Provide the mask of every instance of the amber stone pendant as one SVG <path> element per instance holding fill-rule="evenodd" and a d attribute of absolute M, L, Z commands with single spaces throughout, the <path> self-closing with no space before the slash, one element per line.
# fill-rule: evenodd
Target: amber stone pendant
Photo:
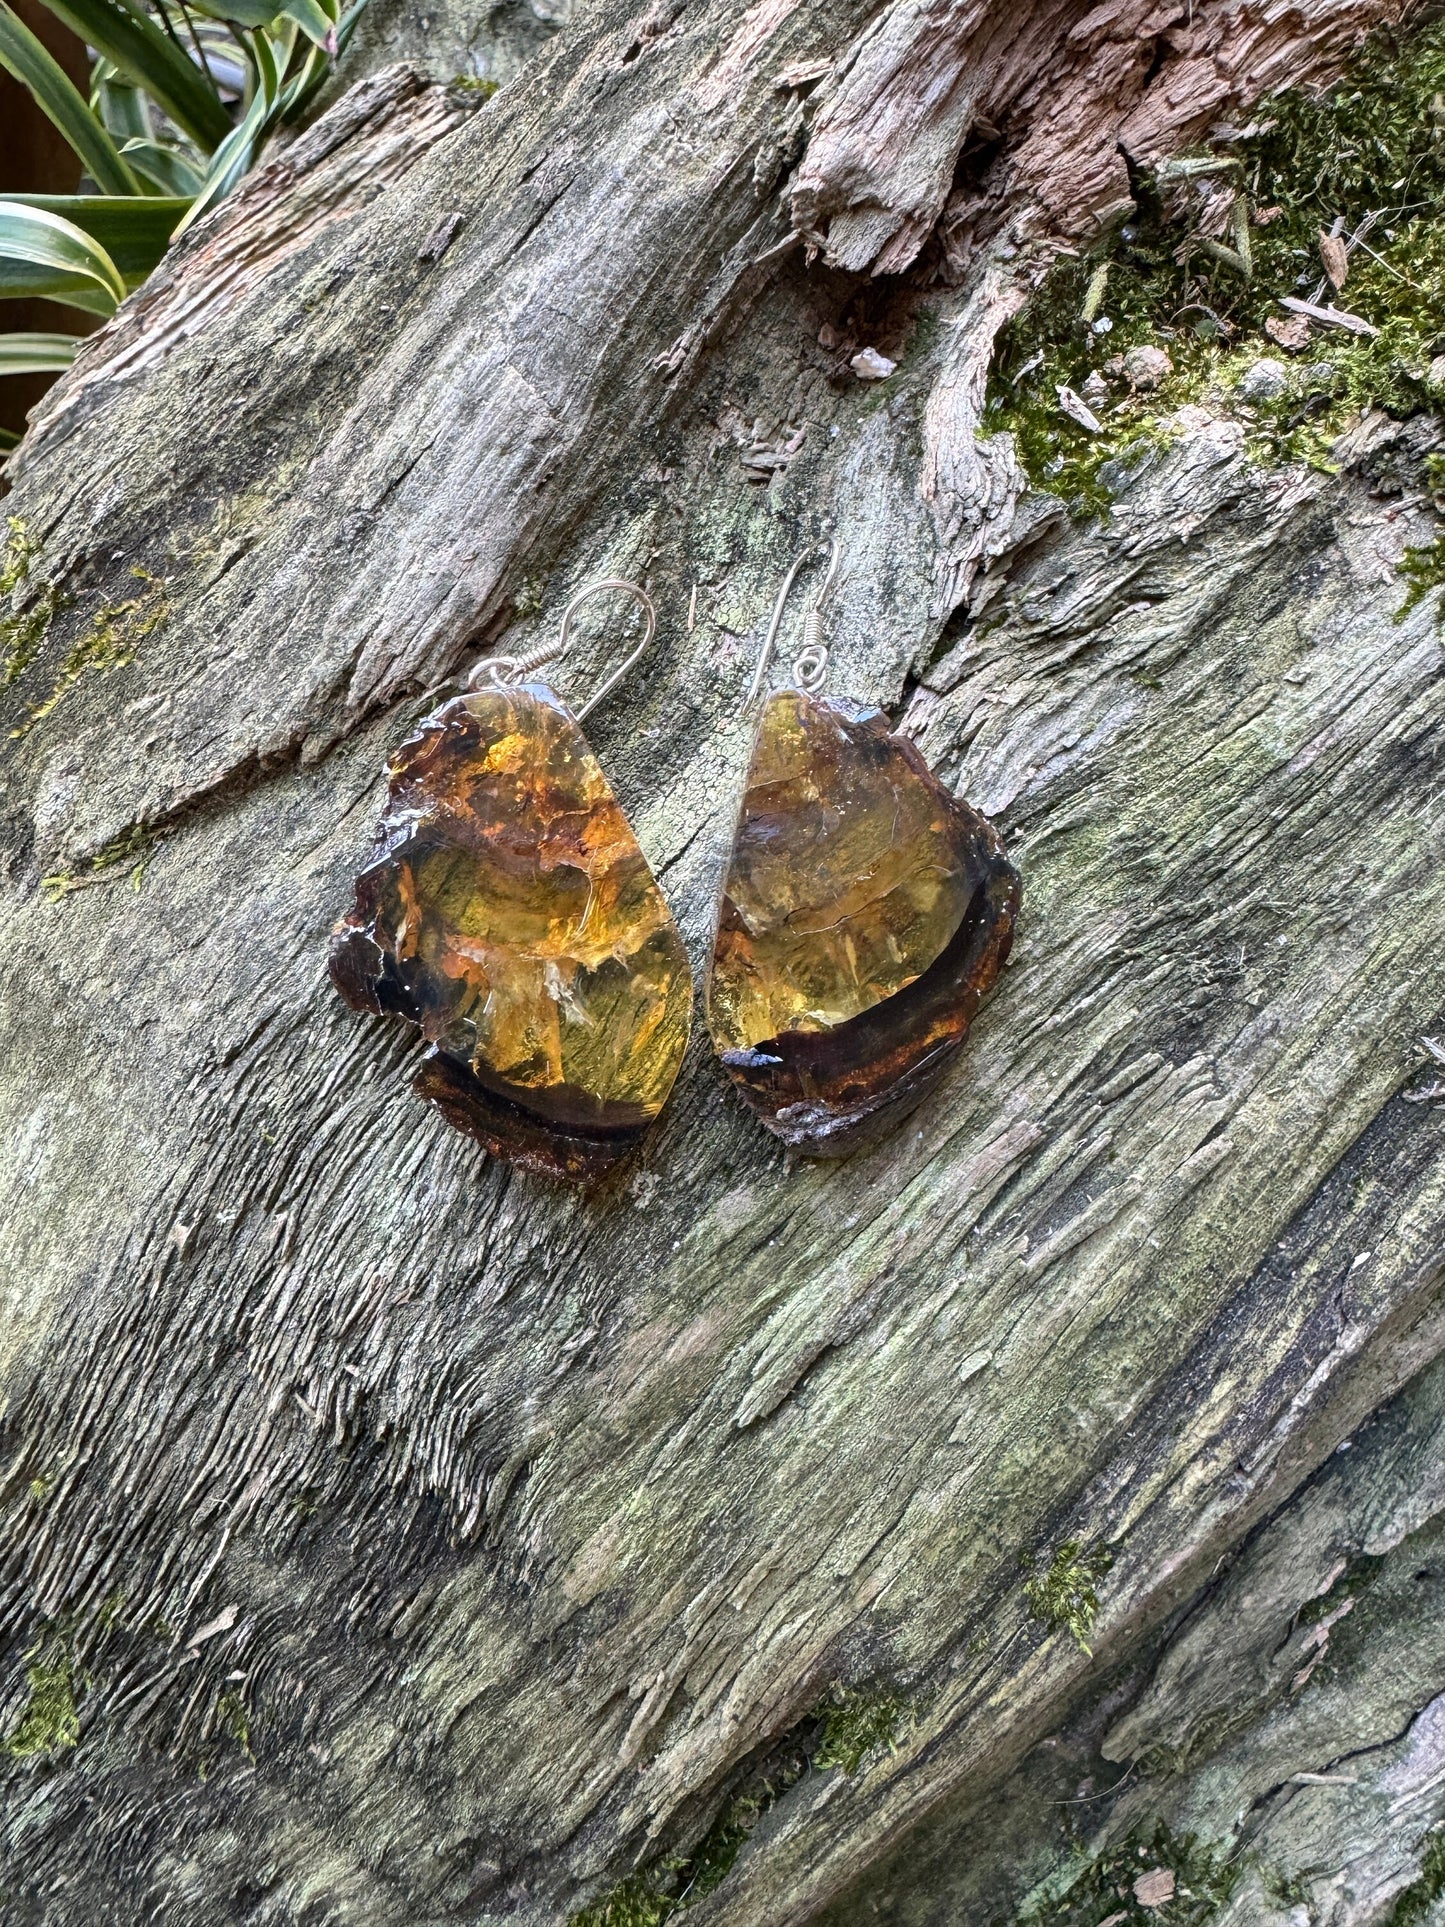
<path fill-rule="evenodd" d="M 548 685 L 481 689 L 447 703 L 395 752 L 375 851 L 357 881 L 355 909 L 336 929 L 329 965 L 334 984 L 354 1008 L 410 1019 L 433 1046 L 416 1079 L 416 1089 L 498 1156 L 550 1176 L 591 1180 L 634 1146 L 661 1110 L 682 1062 L 690 1027 L 691 977 L 682 941 L 634 835 L 575 717 Z"/>
<path fill-rule="evenodd" d="M 893 732 L 879 710 L 784 689 L 771 696 L 759 727 L 720 908 L 707 996 L 708 1023 L 719 1054 L 751 1108 L 786 1142 L 816 1156 L 843 1155 L 870 1141 L 914 1106 L 934 1084 L 959 1046 L 1009 950 L 1021 886 L 990 822 L 946 790 L 911 743 Z"/>

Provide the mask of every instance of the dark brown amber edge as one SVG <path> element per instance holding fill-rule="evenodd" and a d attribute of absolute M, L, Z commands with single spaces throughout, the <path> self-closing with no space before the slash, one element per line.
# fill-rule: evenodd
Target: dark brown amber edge
<path fill-rule="evenodd" d="M 1008 955 L 1021 899 L 1020 874 L 996 846 L 986 855 L 984 872 L 953 937 L 926 971 L 901 991 L 831 1030 L 790 1032 L 746 1050 L 722 1051 L 721 1058 L 750 1108 L 787 1144 L 817 1158 L 843 1157 L 874 1143 L 913 1109 L 935 1085 L 964 1042 L 984 996 L 995 981 Z"/>
<path fill-rule="evenodd" d="M 481 1080 L 471 1068 L 443 1051 L 429 1051 L 413 1080 L 413 1089 L 440 1111 L 452 1127 L 473 1137 L 496 1156 L 541 1176 L 585 1184 L 601 1178 L 640 1144 L 653 1120 L 644 1114 L 639 1122 L 574 1126 L 553 1117 L 543 1117 Z"/>
<path fill-rule="evenodd" d="M 438 1108 L 451 1126 L 474 1138 L 496 1156 L 544 1176 L 580 1183 L 597 1179 L 638 1146 L 654 1119 L 641 1107 L 614 1105 L 601 1109 L 594 1097 L 565 1085 L 547 1091 L 545 1105 L 529 1104 L 521 1088 L 483 1077 L 474 1066 L 433 1047 L 413 1078 L 414 1091 Z M 376 1014 L 397 1015 L 416 1025 L 421 1019 L 420 1003 L 392 956 L 348 919 L 333 934 L 328 970 L 335 988 L 352 1008 Z"/>

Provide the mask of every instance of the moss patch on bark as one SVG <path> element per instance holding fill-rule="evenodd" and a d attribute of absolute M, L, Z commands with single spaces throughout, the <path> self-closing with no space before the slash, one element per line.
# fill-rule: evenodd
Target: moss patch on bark
<path fill-rule="evenodd" d="M 1087 1643 L 1099 1610 L 1098 1583 L 1113 1565 L 1113 1553 L 1106 1547 L 1085 1548 L 1081 1541 L 1071 1540 L 1058 1548 L 1047 1567 L 1025 1583 L 1025 1595 L 1031 1614 L 1053 1631 L 1068 1631 L 1087 1655 L 1091 1651 Z"/>
<path fill-rule="evenodd" d="M 49 697 L 31 706 L 24 722 L 11 732 L 13 738 L 24 736 L 34 725 L 54 712 L 75 682 L 89 673 L 105 673 L 125 667 L 133 660 L 137 647 L 165 621 L 170 610 L 164 581 L 139 565 L 130 572 L 142 585 L 137 595 L 101 605 L 67 653 Z"/>
<path fill-rule="evenodd" d="M 1176 1835 L 1162 1822 L 1149 1833 L 1134 1833 L 1091 1858 L 1076 1861 L 1027 1902 L 1017 1915 L 1014 1927 L 1129 1927 L 1148 1921 L 1156 1927 L 1205 1927 L 1223 1911 L 1235 1887 L 1239 1869 L 1190 1835 Z"/>
<path fill-rule="evenodd" d="M 15 1760 L 27 1760 L 76 1747 L 81 1733 L 76 1695 L 82 1684 L 70 1645 L 57 1633 L 41 1640 L 26 1656 L 24 1667 L 30 1696 L 16 1724 L 4 1742 L 4 1751 Z"/>
<path fill-rule="evenodd" d="M 1378 32 L 1360 49 L 1350 77 L 1322 95 L 1288 92 L 1262 104 L 1248 127 L 1135 178 L 1136 215 L 1081 256 L 1058 260 L 1028 308 L 1002 332 L 991 378 L 984 427 L 1012 432 L 1031 479 L 1085 514 L 1100 512 L 1110 501 L 1108 465 L 1172 433 L 1172 417 L 1184 404 L 1228 405 L 1246 422 L 1254 454 L 1262 460 L 1302 459 L 1327 468 L 1332 442 L 1366 406 L 1406 415 L 1443 399 L 1445 338 L 1445 231 L 1435 216 L 1445 192 L 1445 18 Z M 1302 323 L 1282 306 L 1285 296 L 1356 314 L 1374 333 Z M 1326 276 L 1320 237 L 1335 232 L 1349 247 L 1347 279 L 1337 291 Z M 1081 396 L 1098 427 L 1091 429 L 1060 401 L 1060 386 Z M 1170 365 L 1143 372 L 1129 354 L 1142 349 L 1162 351 Z M 1249 371 L 1266 358 L 1278 367 L 1253 384 Z"/>
<path fill-rule="evenodd" d="M 834 1688 L 794 1732 L 786 1746 L 748 1779 L 726 1804 L 693 1853 L 681 1858 L 662 1858 L 644 1866 L 595 1902 L 572 1915 L 568 1927 L 657 1927 L 721 1885 L 760 1820 L 811 1770 L 841 1769 L 846 1776 L 857 1772 L 867 1759 L 885 1749 L 892 1751 L 916 1712 L 915 1703 L 892 1688 L 839 1688 Z"/>

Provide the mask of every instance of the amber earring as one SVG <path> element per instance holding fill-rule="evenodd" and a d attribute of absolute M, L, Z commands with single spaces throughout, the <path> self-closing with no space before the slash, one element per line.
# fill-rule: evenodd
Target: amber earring
<path fill-rule="evenodd" d="M 583 589 L 566 608 L 556 640 L 520 657 L 487 658 L 473 671 L 466 691 L 428 717 L 390 759 L 388 796 L 373 854 L 357 880 L 355 906 L 333 936 L 329 974 L 354 1009 L 401 1015 L 418 1026 L 431 1046 L 414 1084 L 447 1118 L 501 1158 L 554 1177 L 588 1181 L 634 1147 L 665 1104 L 683 1058 L 690 1026 L 692 987 L 685 947 L 630 826 L 579 724 L 636 664 L 655 632 L 655 609 L 637 585 L 611 578 Z M 604 590 L 627 594 L 645 614 L 643 640 L 575 715 L 537 669 L 566 655 L 576 610 Z"/>
<path fill-rule="evenodd" d="M 843 1155 L 870 1141 L 914 1106 L 932 1087 L 962 1042 L 1009 949 L 1021 885 L 991 823 L 939 782 L 914 744 L 892 731 L 881 710 L 821 694 L 828 668 L 822 612 L 839 567 L 839 545 L 832 541 L 825 577 L 807 612 L 791 685 L 768 695 L 758 728 L 719 911 L 707 995 L 707 1019 L 715 1047 L 746 1101 L 773 1133 L 811 1156 Z M 748 700 L 762 691 L 789 593 L 820 544 L 798 556 L 781 586 Z"/>

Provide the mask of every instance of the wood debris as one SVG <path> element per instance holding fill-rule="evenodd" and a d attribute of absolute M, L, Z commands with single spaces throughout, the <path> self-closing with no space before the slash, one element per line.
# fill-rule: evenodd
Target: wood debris
<path fill-rule="evenodd" d="M 835 65 L 833 59 L 826 57 L 798 62 L 781 70 L 775 77 L 774 86 L 782 91 L 803 88 L 833 75 Z"/>
<path fill-rule="evenodd" d="M 1270 316 L 1265 320 L 1264 327 L 1266 334 L 1279 345 L 1292 352 L 1297 352 L 1307 345 L 1310 333 L 1310 325 L 1307 317 L 1300 315 L 1292 315 L 1285 317 Z"/>
<path fill-rule="evenodd" d="M 1406 1102 L 1420 1104 L 1445 1101 L 1445 1079 L 1439 1079 L 1421 1089 L 1403 1094 Z M 1445 1068 L 1445 1041 L 1427 1036 L 1421 1038 L 1420 1042 L 1436 1065 Z"/>
<path fill-rule="evenodd" d="M 452 212 L 444 217 L 432 230 L 418 251 L 417 260 L 423 263 L 433 263 L 441 258 L 456 238 L 464 225 L 465 218 L 461 212 Z"/>
<path fill-rule="evenodd" d="M 1346 244 L 1339 235 L 1320 230 L 1318 236 L 1318 244 L 1321 260 L 1331 285 L 1337 291 L 1344 287 L 1348 274 L 1348 252 Z"/>
<path fill-rule="evenodd" d="M 1165 1906 L 1175 1897 L 1176 1877 L 1173 1870 L 1155 1868 L 1140 1874 L 1133 1883 L 1132 1891 L 1136 1901 L 1140 1906 L 1151 1909 Z"/>
<path fill-rule="evenodd" d="M 187 1643 L 190 1650 L 194 1650 L 207 1640 L 220 1633 L 230 1630 L 238 1618 L 239 1608 L 234 1604 L 225 1606 L 217 1616 L 200 1627 L 191 1637 Z"/>
<path fill-rule="evenodd" d="M 896 362 L 871 347 L 865 347 L 850 359 L 849 366 L 858 378 L 864 380 L 882 380 L 893 374 L 897 366 Z"/>
<path fill-rule="evenodd" d="M 1281 305 L 1291 312 L 1322 324 L 1339 327 L 1359 336 L 1374 337 L 1379 335 L 1379 329 L 1361 317 L 1328 305 L 1322 305 L 1293 296 L 1281 297 Z"/>
<path fill-rule="evenodd" d="M 1091 434 L 1102 433 L 1102 423 L 1085 401 L 1072 387 L 1062 383 L 1057 385 L 1056 390 L 1060 407 L 1065 414 Z"/>

